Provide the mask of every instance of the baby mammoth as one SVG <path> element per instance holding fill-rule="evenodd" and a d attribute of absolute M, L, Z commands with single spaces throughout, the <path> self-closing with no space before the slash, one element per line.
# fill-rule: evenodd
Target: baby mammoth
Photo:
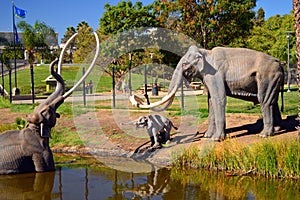
<path fill-rule="evenodd" d="M 163 116 L 159 115 L 155 114 L 157 115 L 140 116 L 138 120 L 134 122 L 137 128 L 143 128 L 145 127 L 147 131 L 151 141 L 151 146 L 153 147 L 157 147 L 170 141 L 170 132 L 172 127 L 176 130 L 177 130 L 177 126 L 176 128 L 173 123 L 167 118 Z"/>

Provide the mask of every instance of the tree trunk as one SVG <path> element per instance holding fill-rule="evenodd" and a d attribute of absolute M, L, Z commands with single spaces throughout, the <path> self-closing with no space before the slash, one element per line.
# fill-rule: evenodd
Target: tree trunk
<path fill-rule="evenodd" d="M 297 59 L 298 79 L 298 91 L 300 97 L 300 80 L 299 76 L 300 68 L 300 0 L 293 0 L 293 6 L 295 22 L 296 38 L 296 51 Z M 298 107 L 298 120 L 300 123 L 300 102 L 299 100 Z M 298 138 L 300 138 L 300 128 L 298 124 Z"/>
<path fill-rule="evenodd" d="M 35 96 L 34 92 L 35 94 L 34 87 L 34 77 L 33 64 L 30 64 L 30 68 L 31 80 L 31 86 L 32 100 L 32 104 L 36 103 L 35 102 L 35 97 L 34 94 Z"/>

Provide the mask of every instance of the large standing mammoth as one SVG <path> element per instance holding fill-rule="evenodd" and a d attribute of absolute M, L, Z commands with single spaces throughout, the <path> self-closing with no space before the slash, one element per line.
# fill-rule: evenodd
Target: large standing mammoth
<path fill-rule="evenodd" d="M 56 111 L 66 98 L 71 95 L 74 90 L 78 87 L 87 76 L 92 69 L 96 61 L 96 59 L 99 53 L 99 40 L 97 34 L 95 34 L 97 45 L 95 56 L 87 72 L 70 90 L 65 93 L 65 85 L 63 80 L 59 73 L 53 67 L 58 63 L 58 59 L 54 60 L 50 65 L 50 69 L 52 76 L 56 79 L 57 83 L 56 90 L 42 103 L 35 108 L 33 114 L 28 118 L 28 122 L 25 128 L 21 130 L 15 130 L 7 131 L 1 134 L 0 135 L 0 174 L 26 173 L 33 172 L 40 172 L 55 170 L 52 152 L 49 146 L 50 131 L 56 124 L 56 119 L 60 117 Z M 76 35 L 75 35 L 65 44 L 67 46 Z M 58 65 L 59 70 L 61 66 L 61 61 Z M 63 49 L 62 54 L 65 53 Z"/>
<path fill-rule="evenodd" d="M 196 77 L 201 79 L 205 85 L 208 91 L 209 113 L 209 125 L 204 137 L 211 138 L 215 140 L 225 139 L 225 117 L 226 95 L 260 104 L 263 117 L 264 128 L 260 135 L 264 137 L 273 135 L 275 130 L 279 129 L 281 120 L 281 116 L 278 104 L 278 98 L 280 89 L 283 84 L 284 75 L 283 68 L 278 60 L 264 53 L 248 49 L 240 48 L 231 48 L 217 47 L 211 50 L 202 49 L 192 45 L 187 52 L 180 60 L 173 74 L 169 89 L 169 93 L 160 101 L 148 105 L 135 96 L 130 97 L 132 104 L 142 108 L 150 108 L 157 111 L 166 109 L 173 101 L 177 89 L 181 86 L 183 77 L 189 80 Z M 164 107 L 157 107 L 162 105 Z"/>

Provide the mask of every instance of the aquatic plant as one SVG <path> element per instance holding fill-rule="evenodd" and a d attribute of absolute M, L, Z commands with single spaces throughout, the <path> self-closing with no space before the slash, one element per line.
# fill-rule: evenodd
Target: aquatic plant
<path fill-rule="evenodd" d="M 215 143 L 211 142 L 202 144 L 198 146 L 193 146 L 188 149 L 182 149 L 179 151 L 172 153 L 172 161 L 175 166 L 180 167 L 204 168 L 222 170 L 226 171 L 228 175 L 239 175 L 254 174 L 274 178 L 300 178 L 300 141 L 294 138 L 287 138 L 274 140 L 267 139 L 258 143 L 248 145 L 240 143 L 237 139 L 228 139 L 221 143 Z"/>

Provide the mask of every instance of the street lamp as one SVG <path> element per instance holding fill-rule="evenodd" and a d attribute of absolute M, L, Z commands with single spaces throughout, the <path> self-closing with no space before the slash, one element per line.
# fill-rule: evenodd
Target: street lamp
<path fill-rule="evenodd" d="M 288 42 L 287 41 L 288 55 L 288 64 L 287 68 L 288 66 L 287 71 L 288 75 L 287 84 L 288 87 L 287 92 L 290 92 L 290 34 L 293 32 L 289 31 L 286 31 Z"/>
<path fill-rule="evenodd" d="M 128 78 L 128 84 L 129 94 L 131 97 L 132 93 L 131 78 L 131 74 L 132 60 L 132 56 L 133 56 L 131 52 L 129 54 L 129 63 Z"/>
<path fill-rule="evenodd" d="M 116 95 L 115 88 L 115 66 L 117 65 L 117 61 L 115 58 L 112 62 L 112 88 L 113 96 L 112 94 L 113 99 L 113 103 L 112 104 L 114 105 L 112 105 L 114 109 L 116 107 L 116 103 L 115 99 Z"/>
<path fill-rule="evenodd" d="M 4 75 L 3 70 L 4 72 L 3 67 L 3 51 L 4 50 L 0 49 L 1 59 L 1 73 L 2 77 L 1 75 L 2 79 L 2 83 L 1 86 L 2 84 L 1 95 L 4 96 Z"/>

